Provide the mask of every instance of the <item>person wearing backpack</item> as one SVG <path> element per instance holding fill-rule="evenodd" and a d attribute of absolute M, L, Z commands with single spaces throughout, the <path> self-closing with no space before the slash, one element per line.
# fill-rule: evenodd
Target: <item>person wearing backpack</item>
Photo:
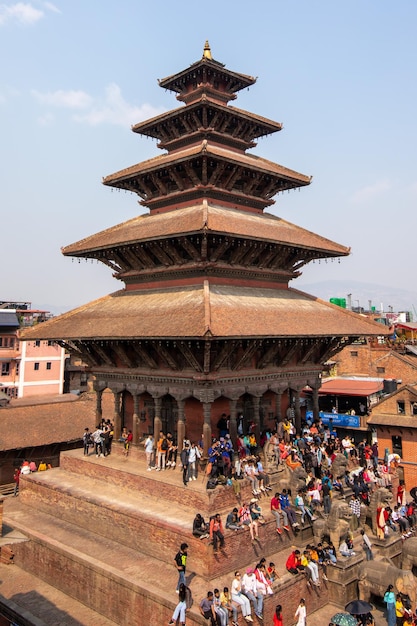
<path fill-rule="evenodd" d="M 167 451 L 169 446 L 168 441 L 163 432 L 161 430 L 157 444 L 157 471 L 165 470 L 166 462 L 166 457 Z"/>

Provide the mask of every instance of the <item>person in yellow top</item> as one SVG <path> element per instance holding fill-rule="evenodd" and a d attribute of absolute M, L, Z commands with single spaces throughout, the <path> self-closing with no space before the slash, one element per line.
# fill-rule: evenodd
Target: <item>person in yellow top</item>
<path fill-rule="evenodd" d="M 397 593 L 396 597 L 395 608 L 396 618 L 396 622 L 397 626 L 403 626 L 404 607 L 402 602 L 401 595 L 400 593 Z"/>
<path fill-rule="evenodd" d="M 47 466 L 45 462 L 42 460 L 41 460 L 38 467 L 38 472 L 41 471 L 45 471 L 47 470 Z"/>

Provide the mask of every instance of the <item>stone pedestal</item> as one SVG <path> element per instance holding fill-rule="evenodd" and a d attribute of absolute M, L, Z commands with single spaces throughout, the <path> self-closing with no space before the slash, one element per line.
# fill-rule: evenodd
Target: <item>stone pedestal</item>
<path fill-rule="evenodd" d="M 399 534 L 393 534 L 382 540 L 375 537 L 371 537 L 371 541 L 375 552 L 377 550 L 380 557 L 385 557 L 389 558 L 393 561 L 396 566 L 401 567 L 401 562 L 402 546 L 403 542 Z"/>
<path fill-rule="evenodd" d="M 358 595 L 357 582 L 360 567 L 363 561 L 363 554 L 350 557 L 339 557 L 338 562 L 334 565 L 327 567 L 328 584 L 330 601 L 342 607 L 352 600 L 357 599 Z"/>

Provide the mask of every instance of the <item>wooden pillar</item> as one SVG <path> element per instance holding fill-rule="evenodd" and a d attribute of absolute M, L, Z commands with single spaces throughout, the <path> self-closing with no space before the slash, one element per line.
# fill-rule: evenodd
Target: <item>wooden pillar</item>
<path fill-rule="evenodd" d="M 120 400 L 121 392 L 117 392 L 113 391 L 114 397 L 114 436 L 115 440 L 119 439 L 121 435 L 121 423 L 120 404 Z"/>
<path fill-rule="evenodd" d="M 185 425 L 184 414 L 185 400 L 177 400 L 178 419 L 177 424 L 177 439 L 178 451 L 180 454 L 183 448 L 183 443 L 185 436 Z"/>
<path fill-rule="evenodd" d="M 211 424 L 211 402 L 203 402 L 203 412 L 204 418 L 203 429 L 204 445 L 204 449 L 203 453 L 206 458 L 207 456 L 209 447 L 211 446 L 212 433 Z"/>
<path fill-rule="evenodd" d="M 278 422 L 282 421 L 282 413 L 281 409 L 282 399 L 282 391 L 278 391 L 277 393 L 276 391 L 276 421 Z"/>
<path fill-rule="evenodd" d="M 133 396 L 133 413 L 132 420 L 133 424 L 132 425 L 133 443 L 137 444 L 139 441 L 139 434 L 138 430 L 139 422 L 139 395 L 135 394 Z"/>
<path fill-rule="evenodd" d="M 259 411 L 260 405 L 260 396 L 257 396 L 253 395 L 252 398 L 253 408 L 254 412 L 254 416 L 255 432 L 254 432 L 257 443 L 259 447 L 260 437 L 260 415 Z"/>
<path fill-rule="evenodd" d="M 318 385 L 313 387 L 313 420 L 318 422 L 319 418 L 319 389 L 321 385 L 319 383 Z"/>
<path fill-rule="evenodd" d="M 153 396 L 154 402 L 154 408 L 155 412 L 154 419 L 154 432 L 155 444 L 158 440 L 159 436 L 159 434 L 162 428 L 161 411 L 161 397 L 159 396 Z"/>
<path fill-rule="evenodd" d="M 100 424 L 100 423 L 102 419 L 102 398 L 103 390 L 96 390 L 96 424 Z"/>
<path fill-rule="evenodd" d="M 295 404 L 294 408 L 295 410 L 295 424 L 296 434 L 299 435 L 301 434 L 301 421 L 300 400 L 300 391 L 297 389 L 294 394 Z"/>
<path fill-rule="evenodd" d="M 237 450 L 237 400 L 233 399 L 229 401 L 230 420 L 229 418 L 229 432 L 233 446 L 234 450 Z"/>

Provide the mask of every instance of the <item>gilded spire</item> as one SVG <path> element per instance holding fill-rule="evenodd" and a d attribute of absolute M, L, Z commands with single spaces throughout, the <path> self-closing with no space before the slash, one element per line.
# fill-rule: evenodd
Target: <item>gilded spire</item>
<path fill-rule="evenodd" d="M 212 59 L 211 49 L 209 43 L 207 39 L 204 46 L 203 57 L 204 58 L 206 58 L 210 60 Z"/>

